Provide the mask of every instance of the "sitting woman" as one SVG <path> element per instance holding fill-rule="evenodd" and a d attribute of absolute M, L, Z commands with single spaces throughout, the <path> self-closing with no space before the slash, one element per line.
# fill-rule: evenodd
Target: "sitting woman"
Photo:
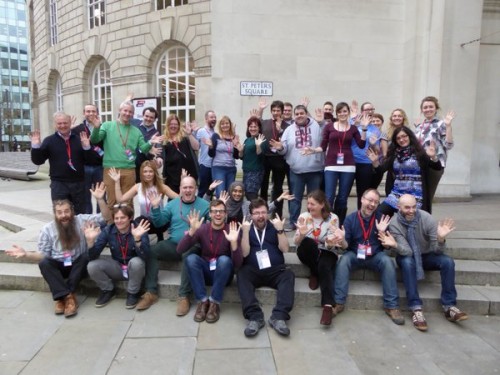
<path fill-rule="evenodd" d="M 114 223 L 107 226 L 101 231 L 99 227 L 89 224 L 84 229 L 86 239 L 89 250 L 89 261 L 87 268 L 90 278 L 95 281 L 101 291 L 94 306 L 102 307 L 108 304 L 115 295 L 115 289 L 113 281 L 119 281 L 128 280 L 126 305 L 127 309 L 135 308 L 139 300 L 141 284 L 145 274 L 145 263 L 149 247 L 149 238 L 147 233 L 149 229 L 149 223 L 144 219 L 137 225 L 133 223 L 133 209 L 125 204 L 113 209 L 112 217 Z M 111 258 L 98 258 L 106 245 L 110 247 Z"/>
<path fill-rule="evenodd" d="M 163 184 L 161 177 L 160 177 L 155 163 L 151 161 L 146 161 L 141 165 L 140 174 L 141 182 L 134 185 L 130 190 L 123 194 L 119 183 L 120 179 L 120 172 L 114 168 L 110 168 L 109 175 L 115 182 L 115 194 L 117 202 L 124 202 L 130 200 L 137 195 L 140 208 L 140 216 L 136 218 L 136 221 L 146 220 L 150 223 L 149 230 L 149 234 L 156 234 L 159 242 L 164 239 L 163 234 L 167 228 L 167 226 L 155 227 L 150 219 L 151 215 L 151 202 L 147 195 L 151 192 L 161 195 L 165 195 L 169 198 L 172 199 L 178 196 L 171 188 Z"/>
<path fill-rule="evenodd" d="M 299 217 L 297 224 L 297 228 L 294 239 L 294 243 L 298 246 L 297 253 L 299 260 L 310 268 L 309 287 L 314 290 L 318 288 L 318 280 L 321 291 L 321 303 L 323 307 L 323 312 L 321 317 L 320 324 L 325 325 L 330 325 L 333 316 L 333 312 L 332 308 L 334 303 L 333 294 L 334 273 L 338 257 L 335 252 L 335 232 L 338 228 L 339 222 L 337 215 L 330 212 L 330 207 L 328 201 L 324 192 L 319 189 L 308 194 L 307 201 L 307 212 L 302 213 Z"/>

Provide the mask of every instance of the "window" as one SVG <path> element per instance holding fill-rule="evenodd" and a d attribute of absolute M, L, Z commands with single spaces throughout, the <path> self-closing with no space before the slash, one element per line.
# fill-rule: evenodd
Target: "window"
<path fill-rule="evenodd" d="M 157 11 L 158 10 L 165 9 L 170 6 L 174 7 L 188 4 L 188 0 L 156 0 Z"/>
<path fill-rule="evenodd" d="M 91 95 L 93 103 L 98 107 L 102 122 L 106 121 L 110 121 L 113 119 L 112 100 L 112 89 L 109 64 L 105 61 L 102 61 L 97 64 L 92 76 L 92 91 Z"/>
<path fill-rule="evenodd" d="M 62 81 L 61 77 L 58 77 L 55 87 L 55 106 L 56 112 L 61 112 L 64 110 L 63 103 L 62 83 Z"/>
<path fill-rule="evenodd" d="M 88 0 L 88 8 L 89 24 L 89 28 L 91 29 L 105 24 L 105 0 Z"/>
<path fill-rule="evenodd" d="M 52 46 L 56 44 L 57 44 L 58 40 L 57 23 L 57 1 L 55 0 L 50 0 L 49 5 L 49 18 L 50 26 L 49 24 L 50 30 L 50 45 Z"/>
<path fill-rule="evenodd" d="M 161 104 L 162 118 L 166 118 L 171 113 L 177 114 L 182 121 L 192 121 L 195 117 L 195 81 L 193 69 L 194 67 L 194 62 L 186 48 L 177 46 L 166 51 L 160 58 L 156 72 L 157 88 L 157 96 L 161 97 Z"/>

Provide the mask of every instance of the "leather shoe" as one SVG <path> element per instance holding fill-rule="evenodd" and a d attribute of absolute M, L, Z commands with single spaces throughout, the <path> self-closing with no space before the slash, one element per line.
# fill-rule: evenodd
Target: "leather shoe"
<path fill-rule="evenodd" d="M 77 314 L 78 307 L 78 303 L 76 297 L 74 293 L 70 293 L 64 298 L 65 304 L 64 314 L 66 318 L 73 316 Z"/>
<path fill-rule="evenodd" d="M 64 313 L 65 307 L 65 300 L 63 299 L 59 299 L 61 300 L 57 300 L 55 304 L 55 313 L 56 315 L 60 315 Z"/>
<path fill-rule="evenodd" d="M 315 290 L 318 289 L 319 284 L 318 279 L 319 278 L 315 275 L 313 275 L 311 274 L 309 278 L 309 287 L 311 290 Z"/>
<path fill-rule="evenodd" d="M 194 321 L 197 322 L 202 322 L 206 319 L 207 311 L 208 311 L 210 302 L 207 299 L 206 301 L 198 303 L 196 311 L 194 317 Z"/>
<path fill-rule="evenodd" d="M 332 306 L 328 305 L 323 306 L 323 310 L 320 322 L 321 325 L 327 325 L 327 326 L 331 325 L 332 320 L 333 316 L 333 311 Z"/>
<path fill-rule="evenodd" d="M 179 316 L 184 316 L 189 313 L 190 307 L 190 301 L 188 297 L 179 297 L 177 302 L 177 306 L 176 315 Z"/>
<path fill-rule="evenodd" d="M 210 301 L 210 303 L 208 311 L 206 317 L 206 322 L 209 323 L 214 323 L 218 321 L 220 316 L 220 305 L 214 302 Z"/>
<path fill-rule="evenodd" d="M 144 293 L 136 307 L 136 309 L 140 311 L 148 309 L 150 307 L 158 301 L 158 295 L 154 293 L 147 291 L 149 292 Z"/>

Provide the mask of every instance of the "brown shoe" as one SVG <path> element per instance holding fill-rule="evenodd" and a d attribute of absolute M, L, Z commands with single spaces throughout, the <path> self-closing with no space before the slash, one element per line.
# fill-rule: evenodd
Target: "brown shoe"
<path fill-rule="evenodd" d="M 189 313 L 190 307 L 190 301 L 188 297 L 179 297 L 177 302 L 177 306 L 176 315 L 179 316 L 184 316 Z"/>
<path fill-rule="evenodd" d="M 70 293 L 64 298 L 65 304 L 64 314 L 66 318 L 73 316 L 77 314 L 78 307 L 78 303 L 76 297 L 74 293 Z"/>
<path fill-rule="evenodd" d="M 405 321 L 399 309 L 395 308 L 393 309 L 385 308 L 384 310 L 386 314 L 390 317 L 393 322 L 398 325 L 403 325 Z"/>
<path fill-rule="evenodd" d="M 315 275 L 313 275 L 311 274 L 309 278 L 309 287 L 311 290 L 315 290 L 318 289 L 319 284 L 318 279 L 319 278 Z"/>
<path fill-rule="evenodd" d="M 64 313 L 65 307 L 65 300 L 63 299 L 59 299 L 61 300 L 56 300 L 55 307 L 55 313 L 56 315 L 60 315 Z"/>
<path fill-rule="evenodd" d="M 206 301 L 198 303 L 194 317 L 194 321 L 197 322 L 203 322 L 206 318 L 207 312 L 209 308 L 210 303 L 208 299 Z M 178 303 L 178 309 L 179 307 L 180 299 Z"/>
<path fill-rule="evenodd" d="M 420 331 L 427 331 L 428 328 L 426 320 L 423 314 L 422 310 L 418 309 L 419 310 L 414 310 L 412 313 L 412 321 L 415 328 Z"/>
<path fill-rule="evenodd" d="M 206 322 L 209 323 L 214 323 L 218 321 L 220 316 L 220 305 L 214 302 L 210 302 L 210 304 L 207 315 L 206 316 Z"/>
<path fill-rule="evenodd" d="M 452 322 L 456 322 L 466 320 L 468 319 L 468 315 L 464 312 L 457 308 L 456 306 L 453 306 L 446 310 L 444 314 L 447 320 Z"/>
<path fill-rule="evenodd" d="M 321 315 L 320 324 L 323 325 L 327 325 L 327 326 L 331 325 L 332 320 L 333 316 L 333 309 L 331 305 L 325 305 L 323 308 L 322 317 Z"/>
<path fill-rule="evenodd" d="M 345 305 L 343 304 L 335 304 L 335 305 L 332 309 L 333 315 L 334 317 L 344 311 L 345 307 Z"/>
<path fill-rule="evenodd" d="M 151 292 L 147 292 L 142 295 L 142 296 L 139 302 L 136 307 L 137 310 L 146 310 L 158 301 L 158 295 Z"/>

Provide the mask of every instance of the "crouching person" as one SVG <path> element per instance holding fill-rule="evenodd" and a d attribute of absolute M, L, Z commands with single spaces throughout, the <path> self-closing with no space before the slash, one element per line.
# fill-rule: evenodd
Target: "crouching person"
<path fill-rule="evenodd" d="M 191 212 L 188 217 L 190 227 L 188 232 L 178 244 L 177 252 L 181 254 L 187 251 L 197 244 L 201 245 L 201 255 L 193 253 L 187 256 L 184 266 L 187 268 L 192 288 L 198 303 L 194 318 L 195 322 L 201 322 L 214 323 L 220 319 L 220 303 L 222 302 L 224 289 L 231 281 L 234 275 L 234 269 L 239 267 L 242 263 L 243 258 L 241 248 L 238 241 L 239 230 L 237 222 L 226 223 L 226 207 L 222 200 L 218 199 L 210 202 L 209 211 L 211 222 L 202 224 L 204 219 L 200 217 L 199 212 Z M 207 297 L 205 285 L 212 285 L 211 296 Z"/>
<path fill-rule="evenodd" d="M 108 304 L 115 296 L 115 290 L 114 281 L 120 281 L 127 280 L 127 290 L 126 309 L 134 309 L 139 300 L 141 284 L 145 274 L 145 263 L 149 247 L 149 239 L 148 235 L 149 221 L 143 220 L 137 225 L 133 223 L 133 209 L 125 204 L 115 205 L 112 214 L 113 222 L 102 230 L 94 225 L 87 225 L 85 229 L 85 235 L 89 249 L 89 255 L 90 261 L 87 267 L 90 278 L 95 281 L 101 291 L 94 306 L 102 307 Z M 106 245 L 110 246 L 111 258 L 98 258 Z"/>

